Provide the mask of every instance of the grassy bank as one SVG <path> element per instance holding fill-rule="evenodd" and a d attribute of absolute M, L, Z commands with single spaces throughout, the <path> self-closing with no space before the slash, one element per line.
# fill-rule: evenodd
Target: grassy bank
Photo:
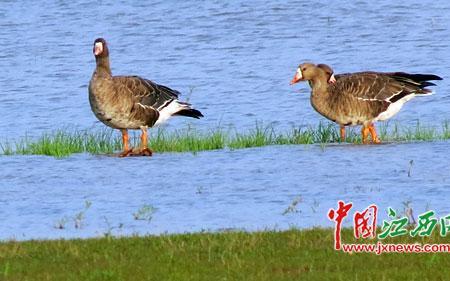
<path fill-rule="evenodd" d="M 150 147 L 157 152 L 194 152 L 218 149 L 235 149 L 273 145 L 300 144 L 323 144 L 340 142 L 338 128 L 335 124 L 327 123 L 314 126 L 295 128 L 285 132 L 278 132 L 273 127 L 256 124 L 254 129 L 244 132 L 236 132 L 236 130 L 219 128 L 204 132 L 191 128 L 182 129 L 170 132 L 163 129 L 150 130 Z M 51 133 L 45 134 L 38 138 L 29 138 L 25 137 L 19 140 L 11 141 L 6 140 L 0 143 L 0 152 L 5 155 L 45 155 L 63 157 L 75 153 L 109 154 L 120 150 L 122 146 L 120 134 L 113 130 L 106 129 L 101 131 L 81 131 L 59 130 Z M 402 127 L 398 124 L 391 125 L 381 124 L 378 128 L 381 139 L 386 142 L 425 141 L 445 140 L 450 139 L 450 122 L 445 122 L 439 128 L 423 126 L 419 123 L 411 127 Z M 346 143 L 361 143 L 360 129 L 347 129 Z M 139 139 L 136 134 L 132 139 L 132 143 L 137 144 Z"/>
<path fill-rule="evenodd" d="M 402 253 L 377 255 L 369 253 L 350 254 L 333 251 L 333 229 L 313 229 L 311 230 L 292 230 L 281 232 L 270 231 L 251 233 L 244 232 L 208 233 L 119 238 L 107 238 L 80 240 L 36 241 L 0 243 L 0 280 L 6 280 L 447 280 L 450 273 L 450 257 L 449 253 L 421 254 Z M 448 238 L 442 238 L 437 233 L 431 237 L 423 238 L 397 237 L 383 243 L 449 243 Z M 355 241 L 349 228 L 343 231 L 343 241 L 347 243 Z"/>

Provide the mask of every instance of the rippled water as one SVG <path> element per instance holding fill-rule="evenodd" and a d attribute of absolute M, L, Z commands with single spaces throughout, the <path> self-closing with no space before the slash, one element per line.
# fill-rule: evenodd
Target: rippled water
<path fill-rule="evenodd" d="M 267 1 L 163 2 L 149 4 L 95 1 L 74 2 L 64 1 L 2 1 L 0 5 L 0 140 L 37 136 L 58 128 L 102 128 L 90 111 L 86 88 L 94 67 L 92 44 L 96 37 L 104 37 L 109 41 L 113 74 L 137 74 L 180 90 L 207 117 L 192 124 L 201 129 L 230 125 L 240 130 L 252 129 L 256 121 L 271 123 L 282 129 L 293 125 L 314 124 L 323 120 L 309 105 L 308 89 L 305 84 L 292 87 L 288 85 L 297 65 L 306 60 L 331 64 L 337 73 L 363 70 L 428 72 L 449 78 L 450 3 L 446 1 L 411 1 L 401 4 L 390 1 L 356 2 Z M 417 213 L 431 207 L 442 214 L 449 213 L 449 160 L 446 154 L 450 147 L 448 142 L 436 143 L 394 144 L 367 147 L 348 145 L 327 146 L 324 150 L 319 146 L 278 146 L 232 151 L 215 151 L 196 154 L 156 154 L 154 158 L 121 159 L 83 154 L 61 159 L 37 156 L 0 156 L 0 238 L 29 238 L 80 237 L 100 235 L 113 226 L 116 233 L 148 233 L 195 231 L 203 229 L 286 227 L 293 225 L 304 227 L 315 225 L 329 226 L 325 216 L 327 208 L 334 207 L 338 199 L 351 199 L 361 206 L 376 203 L 383 207 L 390 205 L 401 208 L 402 201 L 411 200 Z M 450 119 L 450 79 L 444 79 L 435 87 L 436 95 L 411 101 L 395 119 L 405 125 L 415 123 L 417 119 L 426 124 L 440 126 L 441 122 Z M 134 220 L 132 214 L 145 204 L 158 208 L 150 223 Z M 82 229 L 74 229 L 71 219 L 82 210 L 85 201 L 91 201 Z M 283 211 L 300 195 L 299 212 L 282 215 Z M 183 127 L 192 120 L 172 119 L 169 128 Z M 64 230 L 55 229 L 54 224 L 64 218 L 69 219 Z M 410 160 L 414 161 L 411 178 L 407 176 Z"/>

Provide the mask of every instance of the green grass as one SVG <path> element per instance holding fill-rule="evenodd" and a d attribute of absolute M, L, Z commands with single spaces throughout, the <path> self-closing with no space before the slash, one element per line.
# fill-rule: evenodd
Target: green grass
<path fill-rule="evenodd" d="M 191 127 L 173 131 L 169 131 L 162 129 L 150 130 L 150 147 L 157 152 L 194 152 L 218 149 L 236 149 L 274 145 L 303 144 L 317 144 L 340 143 L 338 126 L 331 123 L 322 123 L 314 127 L 310 126 L 294 128 L 285 132 L 278 132 L 271 126 L 265 126 L 257 123 L 254 129 L 244 132 L 236 132 L 235 130 L 219 128 L 207 131 L 200 131 Z M 59 130 L 51 133 L 47 133 L 37 138 L 25 137 L 15 141 L 7 141 L 0 142 L 0 152 L 4 155 L 46 155 L 58 157 L 63 157 L 74 153 L 109 154 L 121 150 L 122 146 L 120 134 L 112 129 L 98 131 L 87 130 L 81 131 Z M 450 122 L 444 122 L 441 127 L 435 127 L 425 126 L 418 122 L 414 127 L 403 127 L 396 123 L 392 125 L 385 123 L 380 124 L 378 129 L 381 140 L 385 142 L 404 142 L 446 140 L 450 138 Z M 347 132 L 346 143 L 362 143 L 359 129 L 349 128 Z M 137 134 L 131 139 L 134 146 L 138 145 L 139 139 Z"/>
<path fill-rule="evenodd" d="M 118 238 L 110 237 L 94 239 L 12 242 L 0 243 L 0 280 L 247 280 L 434 280 L 447 280 L 450 273 L 450 253 L 426 253 L 421 254 L 401 253 L 383 254 L 379 256 L 369 253 L 349 254 L 333 250 L 333 229 L 311 229 L 309 230 L 267 231 L 250 233 L 246 232 L 207 233 Z M 385 240 L 384 243 L 411 243 L 418 242 L 424 244 L 449 243 L 448 238 L 442 238 L 435 231 L 433 237 L 415 238 L 404 236 Z M 351 229 L 344 229 L 343 240 L 346 244 L 354 242 Z"/>

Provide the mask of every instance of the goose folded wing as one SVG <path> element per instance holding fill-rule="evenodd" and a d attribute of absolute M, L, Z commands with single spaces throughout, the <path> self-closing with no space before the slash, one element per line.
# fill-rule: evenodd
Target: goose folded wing
<path fill-rule="evenodd" d="M 392 103 L 397 101 L 409 95 L 419 93 L 426 94 L 427 89 L 422 89 L 418 84 L 413 81 L 406 79 L 395 79 L 387 75 L 383 75 L 375 73 L 361 73 L 357 75 L 349 75 L 341 76 L 336 85 L 339 91 L 344 92 L 358 99 L 366 101 L 380 101 Z"/>
<path fill-rule="evenodd" d="M 179 92 L 162 85 L 157 84 L 147 79 L 142 78 L 138 76 L 116 76 L 114 78 L 118 87 L 120 91 L 127 92 L 132 98 L 135 103 L 145 107 L 150 107 L 155 110 L 159 111 L 170 103 L 178 98 Z"/>

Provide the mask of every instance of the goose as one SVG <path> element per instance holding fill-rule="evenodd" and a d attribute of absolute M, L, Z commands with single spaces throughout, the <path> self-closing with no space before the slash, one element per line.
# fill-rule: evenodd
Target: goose
<path fill-rule="evenodd" d="M 180 92 L 138 76 L 113 76 L 110 67 L 108 43 L 102 38 L 97 38 L 94 42 L 93 52 L 96 60 L 96 66 L 88 87 L 90 105 L 94 114 L 101 122 L 110 127 L 120 130 L 122 134 L 123 150 L 118 157 L 135 156 L 152 156 L 153 152 L 148 146 L 148 128 L 162 124 L 174 115 L 190 117 L 198 119 L 204 116 L 201 112 L 191 107 L 189 103 L 180 101 L 178 98 Z M 141 129 L 141 144 L 137 153 L 129 145 L 128 129 Z"/>
<path fill-rule="evenodd" d="M 431 74 L 412 74 L 401 72 L 379 72 L 369 71 L 334 75 L 332 68 L 324 64 L 302 63 L 298 68 L 294 77 L 291 81 L 291 85 L 301 81 L 309 81 L 312 89 L 311 96 L 311 103 L 314 109 L 323 116 L 339 125 L 341 140 L 345 140 L 345 126 L 362 125 L 362 140 L 363 144 L 368 144 L 368 135 L 370 134 L 373 143 L 380 143 L 374 124 L 375 122 L 387 120 L 397 114 L 405 103 L 416 96 L 432 95 L 432 91 L 426 87 L 436 85 L 429 80 L 443 80 L 439 76 Z"/>

